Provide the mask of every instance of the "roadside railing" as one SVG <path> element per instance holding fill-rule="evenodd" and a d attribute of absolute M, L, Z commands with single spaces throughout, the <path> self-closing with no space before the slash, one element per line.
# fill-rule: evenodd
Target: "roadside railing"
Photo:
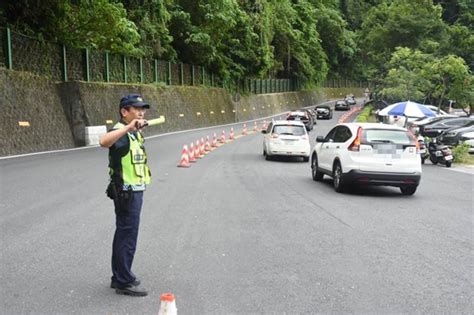
<path fill-rule="evenodd" d="M 117 54 L 105 51 L 101 51 L 85 48 L 77 48 L 67 47 L 63 44 L 44 41 L 14 32 L 9 27 L 0 27 L 0 66 L 11 70 L 24 71 L 44 76 L 53 80 L 66 82 L 76 80 L 88 82 L 147 83 L 160 83 L 170 85 L 204 86 L 225 88 L 232 93 L 249 93 L 256 94 L 285 92 L 300 90 L 300 85 L 296 79 L 266 79 L 244 78 L 237 80 L 224 80 L 208 70 L 204 66 L 167 61 L 149 57 L 137 57 Z M 363 87 L 368 86 L 366 82 L 336 79 L 330 79 L 323 82 L 322 87 L 332 87 L 336 88 L 347 87 Z"/>

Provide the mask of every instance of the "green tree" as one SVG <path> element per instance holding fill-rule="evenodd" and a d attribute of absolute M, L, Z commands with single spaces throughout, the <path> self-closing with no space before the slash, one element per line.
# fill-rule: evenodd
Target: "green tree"
<path fill-rule="evenodd" d="M 173 2 L 172 0 L 121 0 L 128 13 L 128 18 L 136 24 L 140 37 L 140 41 L 139 46 L 144 50 L 145 54 L 164 59 L 172 60 L 176 58 L 176 53 L 171 44 L 173 39 L 170 35 L 168 27 L 171 17 L 169 10 Z"/>
<path fill-rule="evenodd" d="M 430 81 L 424 77 L 423 72 L 428 63 L 434 58 L 431 55 L 423 53 L 418 50 L 413 50 L 409 48 L 403 48 L 399 47 L 392 55 L 391 59 L 387 66 L 388 70 L 388 75 L 384 78 L 382 88 L 380 92 L 384 98 L 392 102 L 407 100 L 411 100 L 422 101 L 426 96 L 427 91 L 429 91 L 431 87 Z"/>
<path fill-rule="evenodd" d="M 409 1 L 411 0 L 394 0 L 371 8 L 358 33 L 360 47 L 365 47 L 361 52 L 362 59 L 373 72 L 383 71 L 386 63 L 389 59 L 396 47 L 406 47 L 414 49 L 419 49 L 426 52 L 435 52 L 438 47 L 438 43 L 442 43 L 446 41 L 446 25 L 441 18 L 442 10 L 441 6 L 433 5 L 432 0 Z"/>
<path fill-rule="evenodd" d="M 41 37 L 48 40 L 55 40 L 74 47 L 88 47 L 126 53 L 139 54 L 143 52 L 137 47 L 140 40 L 136 25 L 127 18 L 127 12 L 121 3 L 117 3 L 106 0 L 48 0 L 42 1 L 21 0 L 17 1 L 8 1 L 4 6 L 3 15 L 6 22 L 12 25 L 14 29 L 32 35 Z"/>
<path fill-rule="evenodd" d="M 431 62 L 427 67 L 426 73 L 433 84 L 433 89 L 432 94 L 434 98 L 438 100 L 438 108 L 440 108 L 444 102 L 445 105 L 449 99 L 455 100 L 459 106 L 468 106 L 472 107 L 474 105 L 472 95 L 473 79 L 468 67 L 463 59 L 457 56 L 449 55 L 442 58 L 437 59 Z"/>
<path fill-rule="evenodd" d="M 172 9 L 171 33 L 174 38 L 173 45 L 178 53 L 179 59 L 185 62 L 204 65 L 224 79 L 237 78 L 247 75 L 257 57 L 254 43 L 258 43 L 258 35 L 254 33 L 248 15 L 243 12 L 235 0 L 226 1 L 222 0 L 204 1 L 189 1 L 183 0 Z"/>
<path fill-rule="evenodd" d="M 356 74 L 354 70 L 355 55 L 357 51 L 357 46 L 355 40 L 355 33 L 348 29 L 347 23 L 343 18 L 335 3 L 324 4 L 323 2 L 313 1 L 316 7 L 317 25 L 317 30 L 321 39 L 321 44 L 328 59 L 329 73 L 335 76 L 354 78 Z"/>

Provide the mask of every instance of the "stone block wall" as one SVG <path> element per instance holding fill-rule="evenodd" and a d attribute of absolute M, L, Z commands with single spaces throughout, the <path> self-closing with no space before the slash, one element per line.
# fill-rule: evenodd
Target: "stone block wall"
<path fill-rule="evenodd" d="M 7 70 L 0 67 L 0 107 L 4 116 L 0 125 L 0 156 L 4 156 L 51 150 L 70 148 L 85 145 L 85 126 L 107 125 L 109 129 L 119 118 L 118 104 L 123 95 L 135 93 L 141 94 L 151 105 L 146 117 L 150 119 L 164 115 L 167 123 L 145 128 L 145 136 L 169 132 L 256 119 L 318 103 L 330 98 L 341 98 L 346 94 L 353 93 L 361 96 L 362 91 L 347 89 L 321 89 L 317 91 L 306 91 L 243 96 L 229 94 L 225 89 L 217 88 L 182 86 L 171 86 L 93 83 L 77 81 L 65 82 L 56 82 L 28 73 Z M 21 127 L 18 121 L 29 121 L 30 127 Z"/>
<path fill-rule="evenodd" d="M 51 81 L 28 73 L 11 71 L 0 68 L 0 110 L 2 117 L 0 123 L 0 156 L 68 148 L 75 147 L 74 140 L 69 123 L 65 115 L 57 89 L 57 85 Z M 20 121 L 29 123 L 29 127 L 23 127 L 19 125 Z"/>

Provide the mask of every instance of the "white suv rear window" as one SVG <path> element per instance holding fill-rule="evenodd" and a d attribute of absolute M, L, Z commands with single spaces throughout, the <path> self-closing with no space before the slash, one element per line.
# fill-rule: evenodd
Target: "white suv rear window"
<path fill-rule="evenodd" d="M 289 125 L 275 125 L 273 131 L 273 133 L 286 135 L 290 135 L 301 136 L 306 134 L 306 130 L 303 126 Z"/>
<path fill-rule="evenodd" d="M 367 129 L 363 131 L 362 138 L 362 143 L 389 143 L 405 145 L 409 145 L 413 142 L 409 135 L 406 131 L 398 130 L 371 129 Z"/>

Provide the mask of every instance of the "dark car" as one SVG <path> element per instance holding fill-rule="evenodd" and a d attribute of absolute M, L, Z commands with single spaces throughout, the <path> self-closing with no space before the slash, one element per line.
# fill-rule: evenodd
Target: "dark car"
<path fill-rule="evenodd" d="M 470 132 L 474 132 L 474 121 L 472 121 L 468 126 L 451 128 L 444 131 L 443 132 L 438 138 L 441 143 L 448 145 L 456 145 L 460 143 L 464 134 Z"/>
<path fill-rule="evenodd" d="M 420 135 L 427 137 L 437 137 L 445 130 L 449 129 L 449 128 L 469 126 L 474 122 L 474 117 L 460 117 L 462 118 L 457 118 L 443 119 L 443 120 L 421 126 L 420 127 Z"/>
<path fill-rule="evenodd" d="M 288 114 L 286 120 L 290 120 L 301 121 L 303 122 L 305 126 L 307 131 L 309 131 L 313 129 L 313 123 L 311 115 L 308 112 L 304 111 L 293 111 L 289 113 Z"/>
<path fill-rule="evenodd" d="M 316 113 L 317 119 L 331 119 L 333 115 L 333 111 L 331 107 L 328 105 L 319 105 L 315 107 L 314 110 Z"/>
<path fill-rule="evenodd" d="M 357 103 L 353 95 L 346 95 L 345 100 L 349 105 L 356 105 Z"/>
<path fill-rule="evenodd" d="M 336 101 L 334 108 L 336 110 L 348 110 L 350 109 L 350 105 L 344 100 L 338 100 L 340 101 Z"/>

